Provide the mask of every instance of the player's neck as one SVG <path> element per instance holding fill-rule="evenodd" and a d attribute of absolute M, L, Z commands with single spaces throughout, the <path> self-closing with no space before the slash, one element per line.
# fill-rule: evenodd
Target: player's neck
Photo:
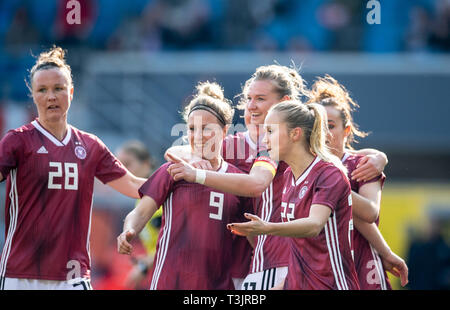
<path fill-rule="evenodd" d="M 67 131 L 68 124 L 66 119 L 62 119 L 57 121 L 52 121 L 38 118 L 38 120 L 42 127 L 43 127 L 55 137 L 60 141 L 62 141 L 66 135 Z"/>
<path fill-rule="evenodd" d="M 300 146 L 298 147 L 294 147 L 291 151 L 287 158 L 283 160 L 290 166 L 295 179 L 297 180 L 305 171 L 310 165 L 314 161 L 315 157 L 312 153 Z"/>
<path fill-rule="evenodd" d="M 332 154 L 336 156 L 337 157 L 342 160 L 343 156 L 344 158 L 345 151 L 344 149 L 340 150 L 331 149 Z"/>

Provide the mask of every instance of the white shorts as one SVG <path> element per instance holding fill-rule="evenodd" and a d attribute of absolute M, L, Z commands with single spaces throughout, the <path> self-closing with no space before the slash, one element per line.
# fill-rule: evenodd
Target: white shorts
<path fill-rule="evenodd" d="M 3 290 L 92 290 L 90 279 L 82 278 L 66 281 L 43 280 L 35 279 L 8 278 L 7 278 L 2 278 L 2 282 L 0 286 Z"/>
<path fill-rule="evenodd" d="M 277 267 L 275 268 L 267 269 L 260 272 L 248 274 L 244 280 L 241 289 L 244 290 L 267 290 L 283 282 L 286 276 L 288 271 L 288 267 Z"/>
<path fill-rule="evenodd" d="M 243 282 L 244 280 L 244 278 L 232 278 L 233 283 L 235 288 L 235 290 L 240 290 Z"/>

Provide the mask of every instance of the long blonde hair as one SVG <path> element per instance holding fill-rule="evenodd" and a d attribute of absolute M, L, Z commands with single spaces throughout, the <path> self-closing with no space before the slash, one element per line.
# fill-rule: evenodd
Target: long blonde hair
<path fill-rule="evenodd" d="M 273 106 L 270 110 L 279 113 L 283 122 L 286 123 L 288 130 L 300 127 L 304 134 L 304 139 L 307 146 L 311 153 L 326 162 L 329 162 L 333 164 L 345 173 L 347 173 L 347 170 L 344 166 L 339 158 L 333 155 L 326 144 L 326 138 L 328 133 L 327 116 L 326 112 L 323 106 L 313 103 L 306 105 L 298 101 L 288 100 Z"/>

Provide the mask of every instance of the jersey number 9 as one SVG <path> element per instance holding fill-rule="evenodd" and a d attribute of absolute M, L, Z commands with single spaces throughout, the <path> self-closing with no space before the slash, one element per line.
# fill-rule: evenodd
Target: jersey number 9
<path fill-rule="evenodd" d="M 210 194 L 210 206 L 213 207 L 217 208 L 217 213 L 209 213 L 209 216 L 211 219 L 222 220 L 223 207 L 224 201 L 224 194 L 215 192 L 212 191 Z"/>

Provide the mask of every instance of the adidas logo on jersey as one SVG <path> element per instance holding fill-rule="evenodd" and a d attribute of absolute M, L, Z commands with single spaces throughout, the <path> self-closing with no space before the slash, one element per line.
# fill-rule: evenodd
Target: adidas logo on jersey
<path fill-rule="evenodd" d="M 41 146 L 37 152 L 39 154 L 48 154 L 48 152 L 44 146 Z"/>

